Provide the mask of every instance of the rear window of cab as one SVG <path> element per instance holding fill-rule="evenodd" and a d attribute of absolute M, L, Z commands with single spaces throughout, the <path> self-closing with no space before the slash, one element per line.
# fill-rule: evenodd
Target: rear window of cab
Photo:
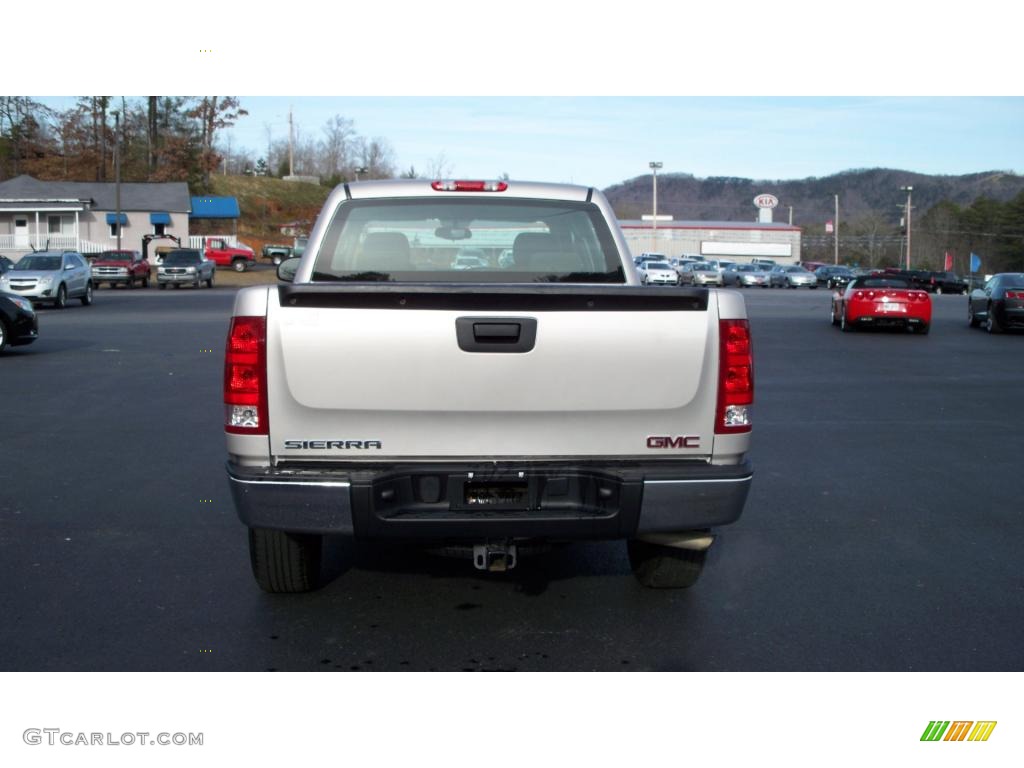
<path fill-rule="evenodd" d="M 412 198 L 399 200 L 360 200 L 341 203 L 328 228 L 314 263 L 312 281 L 351 281 L 515 283 L 534 282 L 625 283 L 626 278 L 615 242 L 600 210 L 593 203 L 514 199 L 461 199 Z M 466 258 L 471 248 L 474 259 Z"/>

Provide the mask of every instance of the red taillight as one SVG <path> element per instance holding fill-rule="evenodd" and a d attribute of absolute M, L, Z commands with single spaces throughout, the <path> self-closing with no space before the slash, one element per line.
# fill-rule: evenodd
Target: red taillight
<path fill-rule="evenodd" d="M 918 301 L 929 301 L 929 296 L 927 292 L 914 292 L 910 294 L 913 300 Z"/>
<path fill-rule="evenodd" d="M 438 191 L 471 192 L 502 192 L 507 190 L 508 184 L 504 181 L 462 180 L 435 180 L 431 185 L 433 190 Z"/>
<path fill-rule="evenodd" d="M 1007 290 L 1004 298 L 1018 300 L 1024 299 L 1024 291 L 1011 291 Z"/>
<path fill-rule="evenodd" d="M 232 317 L 226 346 L 224 378 L 225 429 L 228 433 L 265 435 L 269 433 L 268 422 L 266 367 L 266 322 L 264 317 L 252 316 Z"/>
<path fill-rule="evenodd" d="M 728 434 L 750 432 L 751 424 L 749 407 L 753 402 L 753 364 L 749 322 L 745 320 L 720 320 L 719 328 L 720 340 L 719 382 L 715 429 L 716 434 Z"/>

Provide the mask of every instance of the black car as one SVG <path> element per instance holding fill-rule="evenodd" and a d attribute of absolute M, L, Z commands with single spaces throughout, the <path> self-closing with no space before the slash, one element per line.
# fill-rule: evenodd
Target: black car
<path fill-rule="evenodd" d="M 38 336 L 38 323 L 36 314 L 30 301 L 23 297 L 7 293 L 0 292 L 0 354 L 8 346 L 18 346 L 32 343 Z"/>
<path fill-rule="evenodd" d="M 830 289 L 837 288 L 845 288 L 848 283 L 856 276 L 853 270 L 848 267 L 842 266 L 830 266 L 826 265 L 817 268 L 814 272 L 816 278 L 819 286 L 824 286 Z"/>
<path fill-rule="evenodd" d="M 934 292 L 935 288 L 932 278 L 934 273 L 928 270 L 914 270 L 891 268 L 886 268 L 883 272 L 887 275 L 897 276 L 902 278 L 908 280 L 913 289 L 924 290 L 930 292 Z"/>
<path fill-rule="evenodd" d="M 933 291 L 938 294 L 966 294 L 968 291 L 968 284 L 966 280 L 953 272 L 932 272 L 930 282 Z"/>
<path fill-rule="evenodd" d="M 1017 328 L 1024 328 L 1024 273 L 1001 273 L 993 276 L 985 283 L 984 287 L 971 292 L 968 299 L 968 319 L 971 327 L 976 327 L 984 323 L 986 330 L 990 333 L 1001 333 L 1004 329 Z"/>

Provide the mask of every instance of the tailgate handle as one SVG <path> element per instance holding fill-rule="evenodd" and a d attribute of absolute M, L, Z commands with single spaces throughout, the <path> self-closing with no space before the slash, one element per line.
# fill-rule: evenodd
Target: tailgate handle
<path fill-rule="evenodd" d="M 520 323 L 473 323 L 473 329 L 474 339 L 480 342 L 513 343 L 519 340 L 521 329 Z"/>
<path fill-rule="evenodd" d="M 456 319 L 456 335 L 460 349 L 467 352 L 482 353 L 523 353 L 533 350 L 536 338 L 537 322 L 535 318 L 513 317 L 461 317 Z"/>

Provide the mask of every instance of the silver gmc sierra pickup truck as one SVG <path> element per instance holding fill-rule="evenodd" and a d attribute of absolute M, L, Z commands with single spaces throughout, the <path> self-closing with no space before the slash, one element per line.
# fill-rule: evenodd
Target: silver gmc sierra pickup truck
<path fill-rule="evenodd" d="M 259 586 L 269 592 L 303 592 L 318 587 L 324 536 L 412 540 L 471 553 L 476 568 L 510 569 L 525 543 L 626 539 L 631 567 L 641 583 L 654 587 L 686 587 L 696 582 L 716 528 L 741 515 L 753 474 L 748 458 L 753 390 L 751 341 L 743 298 L 736 292 L 691 288 L 642 288 L 612 209 L 599 191 L 589 187 L 508 181 L 400 181 L 349 183 L 335 189 L 319 215 L 304 256 L 279 265 L 280 285 L 243 288 L 237 293 L 227 341 L 224 382 L 227 471 L 238 514 L 248 527 L 252 567 Z"/>

